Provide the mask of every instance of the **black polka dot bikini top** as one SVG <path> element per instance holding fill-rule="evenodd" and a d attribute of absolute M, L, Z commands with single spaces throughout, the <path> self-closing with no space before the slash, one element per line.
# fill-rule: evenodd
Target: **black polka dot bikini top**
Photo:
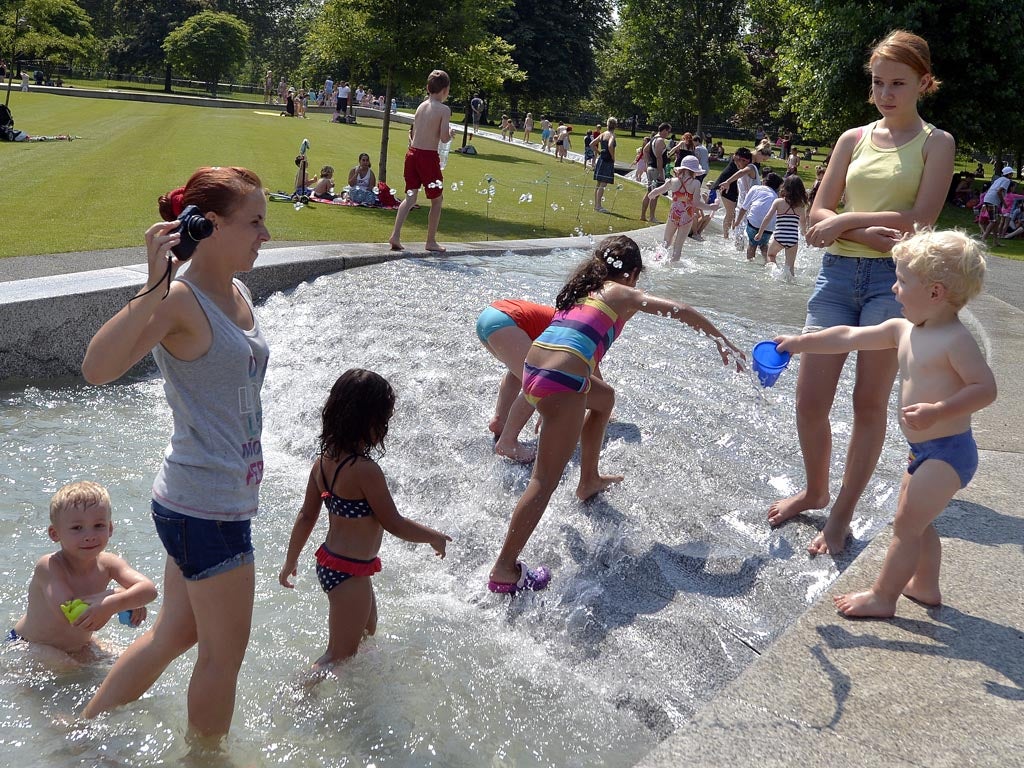
<path fill-rule="evenodd" d="M 355 462 L 360 457 L 354 454 L 339 463 L 330 484 L 328 484 L 324 472 L 322 455 L 320 460 L 321 474 L 325 489 L 322 493 L 321 497 L 329 513 L 343 518 L 358 518 L 371 516 L 374 512 L 365 498 L 356 500 L 342 498 L 333 494 L 332 489 L 339 473 L 342 468 Z"/>

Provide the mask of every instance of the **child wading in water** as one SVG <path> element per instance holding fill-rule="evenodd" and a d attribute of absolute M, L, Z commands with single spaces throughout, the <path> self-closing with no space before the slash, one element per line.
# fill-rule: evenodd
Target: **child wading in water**
<path fill-rule="evenodd" d="M 551 577 L 545 566 L 532 571 L 517 559 L 540 520 L 578 442 L 581 446 L 581 473 L 576 495 L 584 501 L 623 479 L 598 473 L 599 453 L 614 401 L 614 389 L 592 374 L 628 319 L 639 311 L 674 318 L 712 337 L 724 363 L 729 364 L 730 352 L 743 356 L 706 317 L 688 305 L 648 295 L 635 287 L 643 267 L 639 246 L 627 236 L 610 236 L 599 243 L 594 254 L 581 264 L 556 298 L 557 311 L 550 325 L 532 344 L 523 367 L 523 392 L 542 418 L 536 463 L 528 487 L 514 510 L 503 546 L 490 573 L 489 590 L 500 593 L 545 589 Z"/>
<path fill-rule="evenodd" d="M 329 602 L 329 637 L 327 651 L 313 664 L 316 670 L 355 654 L 364 634 L 375 634 L 377 615 L 374 591 L 369 578 L 382 569 L 378 554 L 384 530 L 405 541 L 430 544 L 438 556 L 444 557 L 449 536 L 402 516 L 397 510 L 380 467 L 369 455 L 374 451 L 381 457 L 396 397 L 391 385 L 375 372 L 351 368 L 335 382 L 322 412 L 322 429 L 319 439 L 320 455 L 312 467 L 302 505 L 291 534 L 286 558 L 279 575 L 279 584 L 292 589 L 295 584 L 288 579 L 297 575 L 299 557 L 318 519 L 322 505 L 327 507 L 330 522 L 326 540 L 316 552 L 316 573 Z"/>
<path fill-rule="evenodd" d="M 105 550 L 113 531 L 110 496 L 104 487 L 92 481 L 79 481 L 60 488 L 50 501 L 48 536 L 61 547 L 57 552 L 43 556 L 37 563 L 30 583 L 27 610 L 7 636 L 7 640 L 21 640 L 48 645 L 70 653 L 84 650 L 90 645 L 93 633 L 107 624 L 111 618 L 122 611 L 131 611 L 131 626 L 137 626 L 147 617 L 145 605 L 156 599 L 157 591 L 153 582 L 133 569 L 120 557 Z M 61 611 L 73 608 L 72 602 L 87 604 L 78 615 Z M 116 581 L 122 589 L 109 589 L 110 581 Z"/>
<path fill-rule="evenodd" d="M 679 261 L 683 247 L 698 215 L 698 210 L 715 211 L 719 207 L 717 203 L 708 205 L 702 202 L 699 183 L 695 177 L 703 171 L 697 158 L 691 155 L 684 158 L 681 164 L 674 170 L 672 178 L 648 193 L 647 198 L 653 202 L 663 193 L 671 193 L 672 201 L 668 221 L 665 226 L 664 237 L 665 247 L 672 246 L 671 261 Z"/>
<path fill-rule="evenodd" d="M 942 544 L 932 523 L 959 489 L 966 487 L 977 469 L 978 451 L 970 429 L 971 415 L 996 399 L 996 381 L 974 339 L 958 318 L 958 311 L 981 290 L 985 270 L 984 247 L 961 232 L 922 232 L 894 246 L 891 252 L 896 264 L 896 281 L 893 290 L 905 316 L 865 327 L 838 326 L 807 335 L 777 337 L 780 351 L 842 354 L 857 350 L 896 349 L 899 360 L 901 386 L 899 422 L 911 447 L 907 470 L 903 477 L 893 529 L 893 538 L 878 578 L 869 590 L 834 597 L 835 606 L 846 616 L 893 617 L 900 594 L 928 605 L 940 605 L 939 573 Z"/>
<path fill-rule="evenodd" d="M 400 241 L 402 227 L 409 213 L 416 204 L 419 188 L 426 187 L 426 197 L 431 202 L 425 246 L 426 251 L 442 252 L 447 250 L 436 242 L 436 238 L 443 202 L 443 180 L 438 149 L 439 143 L 450 142 L 456 131 L 450 125 L 451 110 L 444 103 L 449 94 L 450 80 L 446 72 L 434 69 L 428 77 L 427 85 L 428 98 L 421 103 L 416 111 L 411 129 L 411 144 L 405 158 L 404 174 L 406 194 L 398 210 L 392 234 L 388 241 L 393 251 L 405 250 Z"/>
<path fill-rule="evenodd" d="M 808 203 L 806 190 L 801 178 L 796 174 L 785 177 L 779 192 L 780 197 L 772 205 L 755 236 L 755 240 L 761 241 L 767 224 L 774 219 L 775 226 L 767 254 L 767 262 L 775 264 L 779 251 L 785 250 L 786 277 L 790 279 L 795 277 L 795 266 L 800 234 L 807 232 L 807 215 Z"/>

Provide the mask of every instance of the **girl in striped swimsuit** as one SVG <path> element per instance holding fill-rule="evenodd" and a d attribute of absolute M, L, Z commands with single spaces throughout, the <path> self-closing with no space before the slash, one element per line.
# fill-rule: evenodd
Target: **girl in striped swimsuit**
<path fill-rule="evenodd" d="M 542 566 L 532 571 L 517 559 L 540 520 L 578 442 L 581 446 L 581 476 L 575 495 L 586 500 L 622 480 L 622 476 L 606 476 L 598 473 L 599 452 L 614 402 L 614 391 L 607 383 L 593 375 L 598 364 L 629 318 L 639 311 L 677 319 L 712 338 L 725 365 L 733 358 L 742 359 L 743 355 L 706 317 L 688 305 L 651 296 L 635 288 L 643 267 L 639 247 L 631 238 L 622 235 L 605 238 L 578 268 L 556 299 L 556 314 L 547 329 L 533 342 L 524 364 L 523 389 L 526 398 L 537 408 L 542 420 L 536 461 L 530 483 L 513 512 L 505 541 L 490 574 L 489 590 L 500 593 L 544 589 L 550 580 L 550 571 Z"/>
<path fill-rule="evenodd" d="M 774 202 L 755 238 L 760 239 L 763 235 L 765 223 L 770 222 L 773 215 L 776 215 L 776 224 L 767 254 L 767 262 L 775 265 L 778 252 L 785 250 L 786 278 L 793 279 L 800 234 L 807 231 L 807 221 L 808 199 L 806 190 L 802 180 L 798 175 L 793 174 L 785 178 L 779 192 L 779 199 Z"/>

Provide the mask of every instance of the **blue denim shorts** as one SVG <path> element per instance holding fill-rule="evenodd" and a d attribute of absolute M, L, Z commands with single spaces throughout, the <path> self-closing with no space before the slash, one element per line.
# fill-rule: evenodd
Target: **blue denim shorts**
<path fill-rule="evenodd" d="M 747 220 L 746 227 L 746 234 L 748 239 L 748 243 L 752 246 L 767 246 L 773 233 L 771 230 L 765 230 L 765 231 L 760 239 L 756 237 L 759 227 L 755 227 Z"/>
<path fill-rule="evenodd" d="M 251 540 L 251 524 L 250 520 L 234 521 L 217 521 L 188 516 L 169 510 L 153 500 L 151 504 L 153 518 L 157 532 L 166 551 L 178 566 L 187 580 L 202 580 L 254 562 L 254 551 Z"/>
<path fill-rule="evenodd" d="M 892 291 L 895 280 L 895 262 L 890 258 L 868 258 L 848 257 L 825 253 L 822 258 L 822 265 L 812 294 L 808 302 L 804 333 L 841 325 L 860 327 L 876 325 L 901 315 L 901 309 Z"/>

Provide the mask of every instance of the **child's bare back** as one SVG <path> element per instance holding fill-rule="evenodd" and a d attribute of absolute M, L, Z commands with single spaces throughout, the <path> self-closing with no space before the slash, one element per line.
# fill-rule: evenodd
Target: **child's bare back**
<path fill-rule="evenodd" d="M 416 149 L 437 151 L 439 142 L 451 140 L 450 116 L 452 110 L 433 94 L 419 105 L 414 116 L 412 147 Z"/>

